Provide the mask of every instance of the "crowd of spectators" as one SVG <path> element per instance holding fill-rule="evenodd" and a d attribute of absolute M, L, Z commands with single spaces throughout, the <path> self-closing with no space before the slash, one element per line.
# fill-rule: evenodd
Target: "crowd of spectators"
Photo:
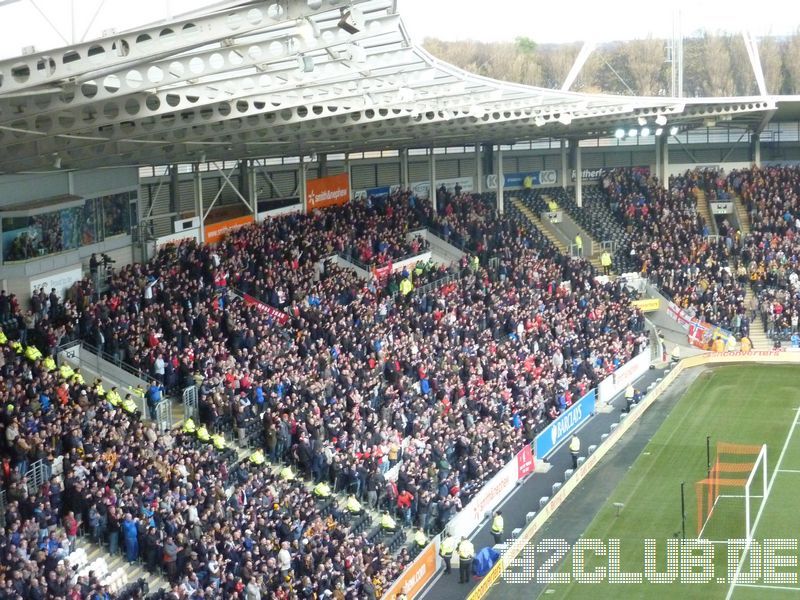
<path fill-rule="evenodd" d="M 709 226 L 697 210 L 697 189 L 714 190 L 719 176 L 716 171 L 699 170 L 689 171 L 679 176 L 671 176 L 666 189 L 646 172 L 629 169 L 613 169 L 604 176 L 603 185 L 612 211 L 631 233 L 630 256 L 639 271 L 657 284 L 666 295 L 682 308 L 686 309 L 700 320 L 720 326 L 736 334 L 748 335 L 750 318 L 744 303 L 745 290 L 737 273 L 742 262 L 740 251 L 741 239 L 732 232 L 716 237 L 709 237 Z"/>
<path fill-rule="evenodd" d="M 742 260 L 747 268 L 747 277 L 759 296 L 760 307 L 753 306 L 749 307 L 754 315 L 759 312 L 768 335 L 786 340 L 798 331 L 798 318 L 800 314 L 800 270 L 797 263 L 800 252 L 800 169 L 795 166 L 775 166 L 730 172 L 722 185 L 733 194 L 740 195 L 749 215 L 752 231 L 745 239 L 742 248 Z"/>
<path fill-rule="evenodd" d="M 140 369 L 169 390 L 196 384 L 200 393 L 200 420 L 214 431 L 232 427 L 241 441 L 254 422 L 263 429 L 263 451 L 277 464 L 291 463 L 301 476 L 354 494 L 373 507 L 395 512 L 402 523 L 438 531 L 523 444 L 606 375 L 646 347 L 643 318 L 619 283 L 597 284 L 590 263 L 562 256 L 538 234 L 513 219 L 497 219 L 486 199 L 463 194 L 444 198 L 440 212 L 403 191 L 381 203 L 345 206 L 305 215 L 291 215 L 237 230 L 216 247 L 187 242 L 162 249 L 150 263 L 120 267 L 98 301 L 89 278 L 74 287 L 61 307 L 49 305 L 39 316 L 45 353 L 75 334 Z M 180 435 L 160 433 L 137 417 L 104 401 L 93 386 L 59 379 L 60 373 L 11 353 L 7 345 L 3 356 L 12 367 L 4 379 L 9 395 L 20 399 L 3 412 L 9 460 L 9 506 L 26 518 L 41 500 L 60 519 L 72 511 L 91 535 L 165 570 L 174 585 L 190 597 L 243 597 L 248 588 L 282 597 L 341 593 L 350 597 L 379 593 L 405 566 L 407 554 L 390 557 L 387 549 L 340 524 L 335 512 L 325 518 L 301 481 L 280 479 L 263 466 L 230 463 L 229 455 Z M 377 257 L 397 258 L 408 252 L 407 234 L 424 221 L 473 252 L 448 270 L 419 265 L 417 284 L 452 274 L 446 286 L 416 294 L 392 294 L 390 278 L 384 287 L 322 259 L 347 250 L 353 239 L 366 239 Z M 14 480 L 32 459 L 52 460 L 64 455 L 63 484 L 57 479 L 29 499 Z M 286 322 L 237 293 L 250 294 L 289 317 Z"/>

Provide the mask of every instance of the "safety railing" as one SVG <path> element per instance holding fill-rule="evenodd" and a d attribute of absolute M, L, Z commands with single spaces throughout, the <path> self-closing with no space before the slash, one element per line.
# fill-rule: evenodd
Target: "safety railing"
<path fill-rule="evenodd" d="M 44 461 L 40 459 L 30 464 L 25 476 L 27 488 L 29 495 L 33 496 L 37 495 L 39 490 L 45 482 L 49 480 L 50 476 L 50 470 L 48 465 L 46 465 Z"/>
<path fill-rule="evenodd" d="M 184 419 L 192 419 L 197 421 L 199 417 L 197 386 L 191 386 L 184 389 L 182 393 L 182 400 L 184 412 Z"/>

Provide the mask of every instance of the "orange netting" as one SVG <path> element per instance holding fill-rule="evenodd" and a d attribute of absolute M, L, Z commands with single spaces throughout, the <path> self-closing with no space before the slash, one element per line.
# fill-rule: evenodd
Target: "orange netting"
<path fill-rule="evenodd" d="M 714 508 L 723 488 L 732 488 L 743 490 L 747 483 L 747 478 L 738 478 L 726 476 L 730 474 L 749 473 L 755 465 L 757 456 L 761 450 L 761 446 L 736 444 L 718 441 L 716 449 L 716 460 L 707 477 L 695 483 L 697 503 L 697 535 L 700 535 Z M 742 460 L 731 462 L 734 457 Z"/>

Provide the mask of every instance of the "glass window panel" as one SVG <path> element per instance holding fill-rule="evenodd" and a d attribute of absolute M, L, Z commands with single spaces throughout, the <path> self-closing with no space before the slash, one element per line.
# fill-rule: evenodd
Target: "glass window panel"
<path fill-rule="evenodd" d="M 132 194 L 128 192 L 105 196 L 100 199 L 102 203 L 103 211 L 103 227 L 106 238 L 118 235 L 127 234 L 130 232 L 130 202 Z"/>

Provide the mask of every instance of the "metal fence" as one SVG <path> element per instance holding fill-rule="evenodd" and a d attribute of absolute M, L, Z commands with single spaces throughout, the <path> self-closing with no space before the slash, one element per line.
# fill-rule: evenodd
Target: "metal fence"
<path fill-rule="evenodd" d="M 41 459 L 31 464 L 26 473 L 26 482 L 29 495 L 35 496 L 44 483 L 49 480 L 51 468 Z"/>
<path fill-rule="evenodd" d="M 184 389 L 182 393 L 182 398 L 184 413 L 184 420 L 189 419 L 197 420 L 199 416 L 197 386 L 191 386 Z"/>

